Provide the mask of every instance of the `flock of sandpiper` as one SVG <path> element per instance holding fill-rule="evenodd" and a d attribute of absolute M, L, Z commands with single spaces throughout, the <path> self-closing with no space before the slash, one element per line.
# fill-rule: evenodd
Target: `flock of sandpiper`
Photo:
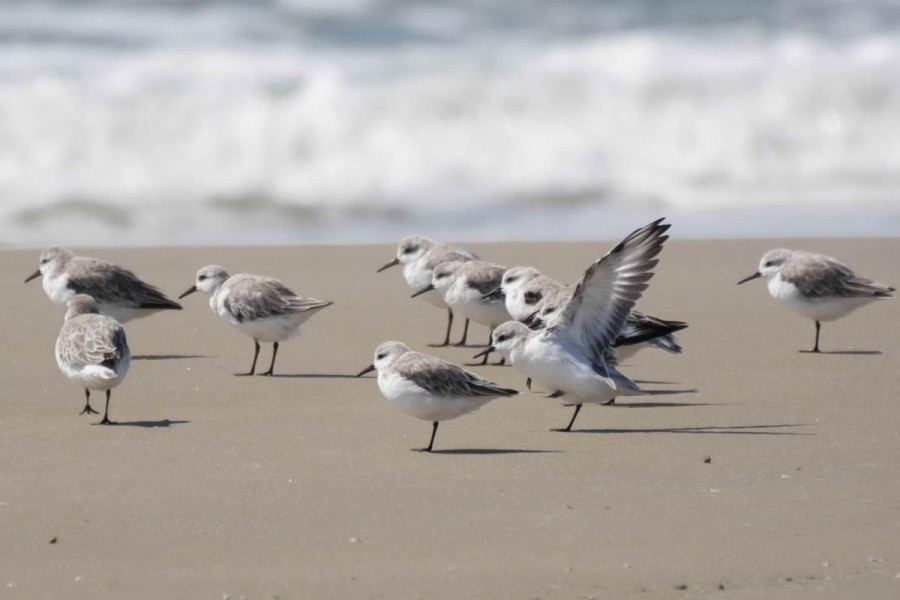
<path fill-rule="evenodd" d="M 460 346 L 466 343 L 470 320 L 490 328 L 490 343 L 477 356 L 486 364 L 493 351 L 526 375 L 529 390 L 534 381 L 555 398 L 563 397 L 576 408 L 564 431 L 570 431 L 584 403 L 611 404 L 618 397 L 645 393 L 617 368 L 618 362 L 647 346 L 673 353 L 682 352 L 673 334 L 687 326 L 685 322 L 664 320 L 633 309 L 652 277 L 670 225 L 659 219 L 631 233 L 604 256 L 590 265 L 577 285 L 564 285 L 529 267 L 508 268 L 482 260 L 465 250 L 413 235 L 400 241 L 395 258 L 377 271 L 400 265 L 412 295 L 449 312 L 443 345 L 449 345 L 454 316 L 466 319 Z M 122 323 L 162 310 L 182 308 L 129 270 L 105 261 L 76 255 L 55 246 L 41 253 L 39 269 L 25 281 L 40 277 L 48 297 L 67 312 L 56 343 L 55 356 L 61 371 L 85 390 L 84 413 L 97 413 L 90 405 L 90 391 L 106 391 L 106 404 L 101 424 L 114 424 L 109 418 L 110 390 L 125 379 L 131 358 Z M 373 363 L 358 375 L 375 370 L 381 394 L 406 413 L 432 423 L 432 435 L 425 451 L 432 451 L 439 422 L 469 413 L 493 399 L 518 393 L 441 358 L 415 351 L 399 341 L 386 341 L 376 348 Z M 274 344 L 269 368 L 259 375 L 273 374 L 279 343 L 297 335 L 304 321 L 333 303 L 300 296 L 275 278 L 245 274 L 230 275 L 220 265 L 201 267 L 193 284 L 179 299 L 197 291 L 208 294 L 211 309 L 226 322 L 254 340 L 255 354 L 248 375 L 254 375 L 262 341 Z M 820 254 L 780 249 L 765 253 L 756 272 L 738 283 L 765 277 L 770 295 L 816 323 L 815 346 L 808 352 L 819 352 L 820 323 L 835 320 L 872 301 L 892 297 L 893 288 L 857 275 L 838 260 Z"/>

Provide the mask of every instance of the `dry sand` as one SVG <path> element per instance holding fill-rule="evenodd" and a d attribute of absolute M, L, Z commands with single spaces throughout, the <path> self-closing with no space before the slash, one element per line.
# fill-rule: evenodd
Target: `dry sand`
<path fill-rule="evenodd" d="M 236 378 L 252 359 L 252 342 L 217 319 L 199 294 L 184 299 L 184 311 L 160 314 L 126 325 L 134 360 L 127 381 L 114 391 L 110 415 L 119 426 L 93 426 L 98 417 L 79 416 L 83 392 L 58 373 L 52 350 L 62 317 L 36 283 L 21 284 L 37 265 L 37 251 L 1 251 L 3 387 L 0 429 L 0 598 L 232 599 L 359 598 L 720 598 L 900 598 L 900 300 L 883 301 L 822 329 L 823 356 L 797 353 L 813 344 L 813 324 L 776 305 L 759 280 L 737 288 L 737 280 L 754 271 L 760 254 L 787 241 L 671 241 L 664 251 L 658 274 L 638 307 L 654 315 L 688 321 L 682 357 L 647 350 L 622 369 L 646 388 L 680 393 L 627 399 L 614 407 L 586 406 L 570 435 L 549 431 L 566 423 L 572 410 L 524 387 L 524 377 L 509 366 L 474 369 L 523 393 L 517 398 L 495 400 L 477 413 L 441 425 L 433 455 L 409 451 L 426 444 L 431 425 L 405 416 L 381 397 L 374 379 L 350 377 L 369 364 L 376 343 L 398 338 L 421 350 L 443 336 L 445 314 L 409 297 L 399 270 L 374 273 L 394 252 L 389 246 L 198 249 L 107 249 L 83 252 L 126 265 L 174 296 L 191 285 L 196 268 L 209 263 L 279 277 L 299 292 L 336 302 L 309 322 L 302 336 L 282 345 L 275 378 Z M 484 257 L 506 264 L 533 264 L 552 276 L 571 281 L 611 244 L 599 243 L 472 245 Z M 900 240 L 806 240 L 799 246 L 839 256 L 862 274 L 900 285 Z M 451 348 L 432 351 L 456 362 L 468 361 L 475 349 Z M 469 340 L 486 341 L 486 330 L 474 325 Z M 265 345 L 259 364 L 267 366 L 272 347 Z"/>

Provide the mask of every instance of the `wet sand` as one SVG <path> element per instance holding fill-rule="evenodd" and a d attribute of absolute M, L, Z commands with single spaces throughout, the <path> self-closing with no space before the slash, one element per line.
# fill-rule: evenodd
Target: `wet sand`
<path fill-rule="evenodd" d="M 637 306 L 650 314 L 691 323 L 678 337 L 686 350 L 680 357 L 648 349 L 621 369 L 655 395 L 623 399 L 616 407 L 585 406 L 571 434 L 549 431 L 567 424 L 572 409 L 525 389 L 524 377 L 509 367 L 475 367 L 476 372 L 523 391 L 517 398 L 497 400 L 471 415 L 441 424 L 433 455 L 409 451 L 427 444 L 431 424 L 410 418 L 383 400 L 373 377 L 351 377 L 370 363 L 376 343 L 397 338 L 420 350 L 443 338 L 445 314 L 410 297 L 398 269 L 374 273 L 394 252 L 389 246 L 79 250 L 126 265 L 174 297 L 191 285 L 197 268 L 206 264 L 279 277 L 300 293 L 336 302 L 308 322 L 301 337 L 281 345 L 274 378 L 237 378 L 252 361 L 253 343 L 211 314 L 205 296 L 188 296 L 183 311 L 159 314 L 125 325 L 135 359 L 126 381 L 112 393 L 111 414 L 118 426 L 94 426 L 98 416 L 78 416 L 84 396 L 56 367 L 52 349 L 63 316 L 35 282 L 21 283 L 37 267 L 37 251 L 2 251 L 3 387 L 0 428 L 0 591 L 8 598 L 229 599 L 354 598 L 809 598 L 884 598 L 900 596 L 900 300 L 880 301 L 822 329 L 822 355 L 800 354 L 813 343 L 814 325 L 775 303 L 760 280 L 736 287 L 768 248 L 786 245 L 833 254 L 865 276 L 900 285 L 900 240 L 669 241 L 650 288 Z M 533 264 L 550 276 L 573 282 L 612 242 L 470 245 L 484 257 L 506 265 Z M 450 347 L 430 351 L 455 362 L 468 362 L 477 349 Z M 472 325 L 470 342 L 486 342 L 486 329 Z M 259 364 L 267 367 L 272 346 L 264 345 Z"/>

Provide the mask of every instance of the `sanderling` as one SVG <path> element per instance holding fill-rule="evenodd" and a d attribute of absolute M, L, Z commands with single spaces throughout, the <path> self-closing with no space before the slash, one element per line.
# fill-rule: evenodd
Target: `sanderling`
<path fill-rule="evenodd" d="M 485 325 L 491 330 L 501 323 L 510 319 L 503 297 L 492 297 L 488 294 L 498 287 L 506 268 L 492 263 L 477 260 L 464 262 L 458 261 L 445 262 L 435 268 L 431 284 L 417 291 L 413 296 L 417 296 L 434 289 L 438 290 L 447 304 L 454 312 L 474 321 Z M 485 354 L 483 365 L 488 360 Z"/>
<path fill-rule="evenodd" d="M 508 269 L 504 272 L 499 287 L 488 293 L 485 297 L 496 298 L 503 297 L 508 314 L 515 320 L 521 321 L 536 312 L 538 305 L 545 296 L 555 293 L 565 286 L 557 281 L 543 275 L 535 267 L 522 266 Z"/>
<path fill-rule="evenodd" d="M 481 353 L 496 350 L 509 359 L 512 364 L 547 389 L 554 390 L 551 397 L 572 396 L 576 407 L 572 419 L 563 431 L 570 431 L 583 403 L 609 404 L 617 395 L 635 395 L 643 393 L 637 385 L 605 361 L 605 350 L 615 342 L 631 308 L 645 289 L 658 261 L 656 257 L 668 236 L 663 234 L 670 228 L 659 219 L 632 233 L 603 257 L 588 268 L 572 297 L 563 309 L 560 319 L 554 326 L 534 332 L 522 323 L 511 321 L 498 326 L 492 333 L 492 344 Z"/>
<path fill-rule="evenodd" d="M 270 369 L 259 375 L 272 375 L 280 341 L 289 339 L 299 334 L 301 325 L 315 313 L 334 303 L 299 296 L 279 281 L 268 277 L 245 274 L 230 276 L 222 266 L 211 265 L 202 268 L 197 272 L 195 284 L 178 297 L 180 299 L 192 293 L 200 291 L 210 295 L 210 306 L 213 312 L 240 331 L 254 340 L 255 348 L 254 358 L 249 372 L 237 375 L 253 375 L 260 350 L 260 342 L 274 343 Z"/>
<path fill-rule="evenodd" d="M 478 259 L 475 255 L 463 249 L 436 242 L 422 236 L 415 235 L 404 238 L 398 246 L 396 257 L 379 268 L 377 273 L 399 264 L 403 265 L 403 275 L 410 289 L 415 292 L 429 285 L 432 281 L 433 269 L 444 262 L 455 261 L 466 261 Z M 447 330 L 444 341 L 437 346 L 447 346 L 450 342 L 450 335 L 454 317 L 453 310 L 449 308 L 438 291 L 431 291 L 418 297 L 437 308 L 447 308 L 448 312 Z M 457 345 L 464 345 L 466 341 L 469 321 L 466 319 L 462 338 Z"/>
<path fill-rule="evenodd" d="M 661 319 L 633 309 L 628 315 L 624 324 L 612 346 L 607 349 L 607 363 L 616 364 L 620 361 L 628 360 L 641 350 L 651 346 L 673 354 L 680 354 L 683 350 L 673 333 L 689 327 L 687 323 Z M 566 287 L 547 296 L 539 303 L 537 311 L 521 321 L 533 329 L 540 329 L 553 326 L 559 321 L 563 310 L 575 289 Z"/>
<path fill-rule="evenodd" d="M 56 342 L 55 353 L 57 364 L 63 374 L 85 389 L 86 404 L 81 413 L 98 414 L 90 405 L 90 390 L 106 390 L 106 406 L 103 418 L 98 424 L 114 424 L 108 417 L 108 412 L 111 390 L 124 379 L 130 365 L 131 358 L 123 326 L 113 318 L 99 314 L 97 304 L 90 295 L 76 294 L 69 299 L 65 321 Z"/>
<path fill-rule="evenodd" d="M 77 294 L 88 294 L 95 300 L 100 314 L 107 315 L 122 323 L 159 311 L 171 309 L 180 310 L 181 306 L 169 299 L 157 288 L 142 281 L 137 275 L 117 265 L 99 259 L 77 256 L 65 248 L 51 247 L 41 253 L 39 269 L 25 279 L 26 283 L 42 275 L 42 286 L 50 300 L 65 310 L 69 298 Z"/>
<path fill-rule="evenodd" d="M 429 445 L 421 451 L 431 452 L 440 420 L 449 420 L 474 411 L 495 398 L 517 395 L 519 391 L 500 386 L 454 364 L 433 356 L 413 351 L 401 342 L 388 341 L 376 347 L 374 363 L 359 373 L 357 377 L 376 369 L 379 389 L 386 398 L 407 414 L 434 423 Z"/>
<path fill-rule="evenodd" d="M 739 281 L 738 285 L 760 277 L 767 278 L 769 294 L 798 313 L 815 321 L 816 332 L 814 348 L 800 351 L 818 353 L 821 322 L 839 319 L 856 309 L 879 299 L 890 298 L 895 289 L 870 279 L 857 276 L 852 270 L 834 258 L 820 254 L 782 249 L 775 249 L 767 252 L 762 258 L 757 272 Z"/>

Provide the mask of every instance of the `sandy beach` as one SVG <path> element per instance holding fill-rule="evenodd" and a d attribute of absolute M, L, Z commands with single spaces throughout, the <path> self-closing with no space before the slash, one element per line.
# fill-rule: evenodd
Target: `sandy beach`
<path fill-rule="evenodd" d="M 680 241 L 676 222 L 650 287 L 637 307 L 658 317 L 688 321 L 690 328 L 678 334 L 684 355 L 645 350 L 621 369 L 655 395 L 624 399 L 615 407 L 585 406 L 571 434 L 549 431 L 567 424 L 572 409 L 525 388 L 524 376 L 509 367 L 473 367 L 478 373 L 523 392 L 440 426 L 433 455 L 409 451 L 427 444 L 431 424 L 405 416 L 382 397 L 372 376 L 356 379 L 380 341 L 395 339 L 458 363 L 469 362 L 477 348 L 427 348 L 443 338 L 446 314 L 410 297 L 398 268 L 377 275 L 374 270 L 393 256 L 393 245 L 217 248 L 77 249 L 127 266 L 174 298 L 191 285 L 197 268 L 212 262 L 238 272 L 274 275 L 301 293 L 336 303 L 308 321 L 301 336 L 281 345 L 274 378 L 232 376 L 249 368 L 254 345 L 211 313 L 204 295 L 186 297 L 183 311 L 159 314 L 125 325 L 134 360 L 126 381 L 113 392 L 110 414 L 118 426 L 95 426 L 96 416 L 79 416 L 84 394 L 58 371 L 52 352 L 63 314 L 47 299 L 38 281 L 21 283 L 37 266 L 39 251 L 0 251 L 3 286 L 0 450 L 0 598 L 228 599 L 369 598 L 767 598 L 900 598 L 900 330 L 900 299 L 878 302 L 822 329 L 822 355 L 800 354 L 813 343 L 814 325 L 774 302 L 760 280 L 737 287 L 769 247 L 796 247 L 832 254 L 863 275 L 900 286 L 900 239 Z M 616 240 L 590 243 L 472 244 L 483 258 L 507 265 L 530 264 L 563 281 L 573 281 Z M 469 340 L 476 345 L 487 341 L 487 329 L 473 324 Z M 259 364 L 267 367 L 272 346 L 264 345 Z"/>

